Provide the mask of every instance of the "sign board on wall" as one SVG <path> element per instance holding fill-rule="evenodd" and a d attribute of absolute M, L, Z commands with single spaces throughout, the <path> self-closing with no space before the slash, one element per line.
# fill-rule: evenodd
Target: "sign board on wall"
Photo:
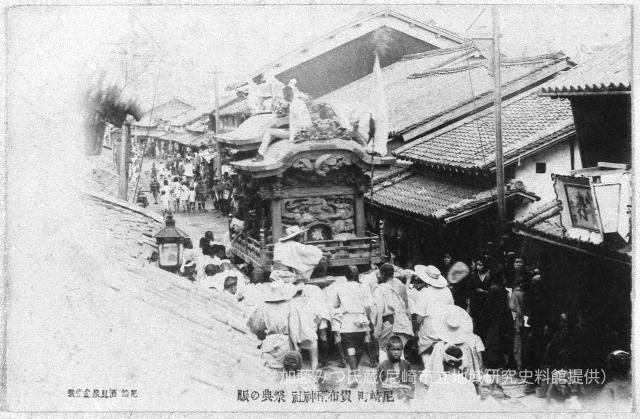
<path fill-rule="evenodd" d="M 593 231 L 600 231 L 599 226 L 596 205 L 590 186 L 570 184 L 564 184 L 567 204 L 570 216 L 572 226 L 574 227 L 587 229 Z"/>
<path fill-rule="evenodd" d="M 603 237 L 601 223 L 597 205 L 589 178 L 572 176 L 554 175 L 554 186 L 558 199 L 561 203 L 561 222 L 566 231 L 567 236 L 595 243 L 601 243 Z"/>
<path fill-rule="evenodd" d="M 604 234 L 618 233 L 625 241 L 629 241 L 630 222 L 627 208 L 631 205 L 630 198 L 630 173 L 625 170 L 602 171 L 595 168 L 588 172 L 582 172 L 580 176 L 553 175 L 555 191 L 562 207 L 561 214 L 561 222 L 568 236 L 595 243 L 599 243 L 603 240 Z"/>

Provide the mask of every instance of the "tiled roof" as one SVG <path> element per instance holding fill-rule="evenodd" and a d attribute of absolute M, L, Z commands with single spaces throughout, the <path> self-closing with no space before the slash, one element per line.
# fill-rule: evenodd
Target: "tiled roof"
<path fill-rule="evenodd" d="M 200 119 L 197 120 L 191 124 L 185 127 L 187 131 L 198 132 L 203 133 L 208 131 L 208 127 L 209 117 L 205 116 Z"/>
<path fill-rule="evenodd" d="M 382 182 L 386 181 L 410 170 L 411 163 L 399 161 L 392 165 L 386 166 L 382 166 L 376 165 L 373 172 L 373 179 L 374 186 Z"/>
<path fill-rule="evenodd" d="M 224 104 L 220 106 L 220 115 L 222 116 L 237 115 L 251 110 L 250 106 L 246 98 L 237 97 Z"/>
<path fill-rule="evenodd" d="M 224 144 L 239 147 L 237 146 L 255 145 L 255 149 L 258 147 L 267 128 L 271 127 L 276 119 L 275 115 L 271 113 L 264 113 L 254 115 L 243 121 L 241 125 L 233 130 L 227 133 L 217 135 L 216 138 Z"/>
<path fill-rule="evenodd" d="M 622 258 L 623 261 L 630 262 L 631 254 L 631 245 L 616 250 L 610 249 L 603 244 L 596 244 L 567 236 L 566 231 L 561 222 L 561 201 L 555 200 L 544 204 L 524 215 L 514 220 L 513 226 L 515 231 L 524 234 L 532 235 L 539 238 L 561 244 L 568 245 L 575 248 L 595 252 L 607 256 L 611 256 L 615 258 Z"/>
<path fill-rule="evenodd" d="M 454 119 L 467 115 L 477 109 L 488 106 L 492 102 L 493 79 L 487 67 L 486 60 L 478 61 L 478 51 L 474 49 L 454 48 L 440 54 L 430 53 L 414 55 L 384 68 L 385 93 L 388 106 L 391 132 L 404 135 L 405 140 L 409 140 Z M 513 61 L 505 60 L 502 64 L 502 81 L 504 88 L 504 95 L 508 95 L 547 78 L 568 67 L 566 57 L 559 53 Z M 344 114 L 356 109 L 365 109 L 370 96 L 372 77 L 366 76 L 342 88 L 316 99 L 317 102 L 328 102 Z"/>
<path fill-rule="evenodd" d="M 467 42 L 458 46 L 447 48 L 443 48 L 435 49 L 423 52 L 405 55 L 400 61 L 420 60 L 418 59 L 428 58 L 433 59 L 433 57 L 441 56 L 445 58 L 443 58 L 443 64 L 447 62 L 451 59 L 452 54 L 462 53 L 465 54 L 471 52 L 479 53 L 479 51 L 471 42 Z"/>
<path fill-rule="evenodd" d="M 543 95 L 559 96 L 575 94 L 588 94 L 596 92 L 618 92 L 631 91 L 631 47 L 630 38 L 626 39 L 598 53 L 589 59 L 557 78 L 542 87 L 541 91 Z"/>
<path fill-rule="evenodd" d="M 96 295 L 100 289 L 111 294 L 120 301 L 119 309 L 131 306 L 131 321 L 139 315 L 145 316 L 145 323 L 152 328 L 143 336 L 137 336 L 142 343 L 156 334 L 153 330 L 161 331 L 161 335 L 179 337 L 175 346 L 158 349 L 172 354 L 180 348 L 180 357 L 170 356 L 162 362 L 172 376 L 177 383 L 188 383 L 186 387 L 176 389 L 176 394 L 166 395 L 171 398 L 187 391 L 207 391 L 213 399 L 233 401 L 238 388 L 265 387 L 274 380 L 273 372 L 265 367 L 259 351 L 257 338 L 247 330 L 241 309 L 223 299 L 199 289 L 183 278 L 160 269 L 147 259 L 157 248 L 153 235 L 163 227 L 162 217 L 145 209 L 100 193 L 85 192 L 83 213 L 89 217 L 85 233 L 96 253 L 101 255 L 100 263 L 108 269 L 109 275 L 85 278 L 85 284 L 93 288 L 92 295 Z M 163 368 L 144 374 L 162 376 L 168 371 Z M 120 342 L 120 349 L 126 352 L 128 343 Z M 148 348 L 147 355 L 156 353 L 152 348 Z M 157 345 L 167 344 L 159 341 Z M 139 343 L 128 345 L 133 347 Z"/>
<path fill-rule="evenodd" d="M 384 68 L 385 73 L 385 77 L 404 79 L 410 72 L 440 67 L 467 57 L 474 62 L 480 57 L 480 53 L 471 43 L 465 43 L 461 45 L 449 48 L 436 49 L 425 52 L 407 55 L 399 61 Z M 250 110 L 247 100 L 238 98 L 234 99 L 221 106 L 220 115 L 230 115 L 239 114 Z M 317 102 L 325 102 L 331 93 L 318 98 Z M 359 80 L 369 80 L 370 76 L 367 76 Z M 349 86 L 344 87 L 335 91 L 339 91 Z"/>
<path fill-rule="evenodd" d="M 475 171 L 495 168 L 495 123 L 493 106 L 487 110 L 414 141 L 395 150 L 394 154 L 400 158 L 435 167 L 449 167 Z M 535 92 L 528 92 L 504 102 L 502 116 L 502 133 L 505 161 L 529 151 L 550 145 L 565 138 L 574 132 L 572 112 L 568 100 L 554 100 L 550 98 L 538 96 Z"/>
<path fill-rule="evenodd" d="M 178 99 L 173 99 L 169 101 L 157 106 L 150 110 L 144 113 L 140 120 L 134 123 L 133 125 L 143 127 L 152 127 L 157 126 L 157 121 L 161 119 L 167 120 L 178 116 L 195 109 L 194 107 Z"/>
<path fill-rule="evenodd" d="M 255 161 L 248 159 L 232 162 L 232 165 L 237 169 L 252 172 L 266 172 L 280 169 L 290 162 L 294 155 L 308 151 L 326 151 L 328 152 L 341 150 L 352 152 L 362 159 L 366 159 L 364 148 L 354 140 L 333 138 L 326 140 L 309 140 L 296 143 L 286 140 L 280 140 L 270 144 L 264 155 L 264 159 L 260 161 Z"/>
<path fill-rule="evenodd" d="M 186 132 L 182 133 L 175 132 L 171 132 L 159 137 L 157 137 L 163 140 L 167 140 L 176 142 L 185 145 L 191 145 L 196 143 L 206 135 L 203 134 Z"/>
<path fill-rule="evenodd" d="M 456 183 L 448 179 L 438 178 L 431 175 L 410 171 L 406 171 L 394 177 L 381 182 L 374 186 L 372 203 L 423 217 L 445 220 L 489 205 L 496 201 L 496 189 L 488 190 L 484 188 L 463 184 Z M 535 195 L 515 190 L 507 190 L 506 196 L 524 195 L 531 199 L 538 199 Z"/>
<path fill-rule="evenodd" d="M 90 175 L 85 177 L 85 189 L 94 192 L 115 197 L 118 193 L 118 186 L 119 176 L 113 163 L 112 150 L 103 150 L 102 154 L 97 156 L 86 156 L 89 165 Z"/>
<path fill-rule="evenodd" d="M 188 111 L 170 119 L 170 124 L 173 126 L 183 126 L 188 125 L 202 118 L 207 112 L 202 109 L 193 109 L 195 110 Z"/>

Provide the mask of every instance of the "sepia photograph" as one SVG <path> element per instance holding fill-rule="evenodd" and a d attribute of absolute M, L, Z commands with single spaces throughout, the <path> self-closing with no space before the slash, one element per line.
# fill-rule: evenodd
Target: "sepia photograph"
<path fill-rule="evenodd" d="M 633 227 L 632 102 L 634 6 L 630 4 L 545 4 L 301 3 L 60 2 L 14 3 L 5 6 L 5 137 L 3 151 L 3 285 L 1 411 L 15 413 L 104 415 L 108 412 L 290 413 L 381 414 L 437 412 L 484 414 L 631 413 L 637 410 L 634 385 L 632 249 Z"/>

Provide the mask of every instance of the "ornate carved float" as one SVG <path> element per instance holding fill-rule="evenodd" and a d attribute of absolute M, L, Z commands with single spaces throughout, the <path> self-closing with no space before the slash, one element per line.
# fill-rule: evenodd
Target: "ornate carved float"
<path fill-rule="evenodd" d="M 233 240 L 230 253 L 250 263 L 254 269 L 254 278 L 261 278 L 264 271 L 271 269 L 273 245 L 283 234 L 287 226 L 296 225 L 309 229 L 304 238 L 305 242 L 320 247 L 327 257 L 328 267 L 378 263 L 384 253 L 382 235 L 367 231 L 364 210 L 364 195 L 367 191 L 369 183 L 368 171 L 371 167 L 371 159 L 360 144 L 346 135 L 330 138 L 325 136 L 329 130 L 302 133 L 293 142 L 285 139 L 272 143 L 264 156 L 264 160 L 256 161 L 249 159 L 231 163 L 242 179 L 243 189 L 241 193 L 241 215 L 245 220 L 245 231 Z"/>

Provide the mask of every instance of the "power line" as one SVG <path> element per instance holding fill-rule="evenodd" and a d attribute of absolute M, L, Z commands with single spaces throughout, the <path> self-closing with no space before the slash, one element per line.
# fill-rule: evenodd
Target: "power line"
<path fill-rule="evenodd" d="M 486 6 L 485 6 L 472 22 L 466 30 L 465 33 L 466 35 L 469 31 L 475 24 L 481 16 L 485 11 L 486 10 Z"/>
<path fill-rule="evenodd" d="M 156 45 L 158 49 L 159 49 L 161 53 L 163 50 L 162 46 L 156 41 L 152 34 L 144 25 L 138 18 L 134 13 L 133 15 L 134 19 L 138 21 L 138 23 L 149 36 L 151 39 Z"/>
<path fill-rule="evenodd" d="M 480 128 L 478 122 L 476 102 L 476 96 L 474 91 L 470 65 L 469 58 L 468 54 L 466 58 L 467 64 L 467 69 L 472 99 L 473 114 L 474 116 L 473 120 L 475 125 L 481 152 L 482 152 L 483 162 L 484 166 L 486 166 L 486 155 L 484 147 L 481 136 Z"/>

